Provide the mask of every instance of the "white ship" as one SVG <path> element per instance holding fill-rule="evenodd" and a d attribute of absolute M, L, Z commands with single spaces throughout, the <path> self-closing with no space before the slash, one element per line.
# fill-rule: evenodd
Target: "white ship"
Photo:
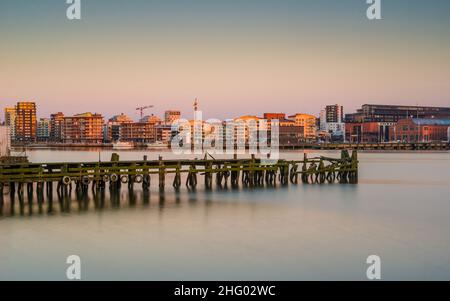
<path fill-rule="evenodd" d="M 126 142 L 118 141 L 114 143 L 113 144 L 113 149 L 132 149 L 134 148 L 134 144 L 131 142 Z"/>
<path fill-rule="evenodd" d="M 149 143 L 147 144 L 147 148 L 152 149 L 162 149 L 169 148 L 169 144 L 161 141 L 155 141 L 157 142 Z"/>

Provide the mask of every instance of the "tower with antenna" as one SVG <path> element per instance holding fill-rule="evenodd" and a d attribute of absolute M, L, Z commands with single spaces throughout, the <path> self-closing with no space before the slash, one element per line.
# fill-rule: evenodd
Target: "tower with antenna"
<path fill-rule="evenodd" d="M 198 110 L 198 103 L 199 105 L 198 100 L 196 97 L 193 104 L 194 112 L 197 112 Z"/>

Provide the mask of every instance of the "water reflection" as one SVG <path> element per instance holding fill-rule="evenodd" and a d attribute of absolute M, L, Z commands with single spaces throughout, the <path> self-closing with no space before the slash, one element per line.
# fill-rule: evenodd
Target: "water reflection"
<path fill-rule="evenodd" d="M 357 185 L 324 184 L 320 185 L 278 185 L 267 185 L 251 187 L 244 185 L 242 187 L 230 185 L 214 185 L 207 190 L 203 184 L 196 187 L 186 187 L 158 189 L 158 187 L 149 187 L 131 184 L 123 185 L 102 185 L 78 186 L 74 189 L 72 185 L 55 185 L 51 183 L 37 183 L 33 184 L 17 185 L 17 190 L 13 185 L 4 190 L 0 199 L 0 217 L 65 214 L 80 213 L 90 211 L 116 210 L 122 208 L 141 208 L 156 206 L 162 209 L 167 205 L 178 205 L 184 201 L 190 204 L 195 204 L 200 199 L 204 199 L 207 204 L 212 203 L 217 196 L 229 196 L 229 198 L 238 200 L 246 197 L 240 194 L 245 193 L 247 197 L 254 196 L 248 200 L 256 199 L 267 192 L 285 194 L 291 189 L 302 189 L 307 193 L 309 186 L 319 186 L 323 188 L 330 186 L 344 186 L 355 189 Z"/>

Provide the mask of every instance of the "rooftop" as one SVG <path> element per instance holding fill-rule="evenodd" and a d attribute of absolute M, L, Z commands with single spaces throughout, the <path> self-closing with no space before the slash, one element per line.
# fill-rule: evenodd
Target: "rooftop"
<path fill-rule="evenodd" d="M 415 124 L 420 125 L 435 125 L 450 126 L 450 119 L 429 119 L 417 118 L 413 118 L 412 120 Z"/>

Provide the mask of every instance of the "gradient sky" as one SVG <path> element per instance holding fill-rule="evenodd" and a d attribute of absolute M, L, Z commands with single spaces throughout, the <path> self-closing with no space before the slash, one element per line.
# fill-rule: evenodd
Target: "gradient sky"
<path fill-rule="evenodd" d="M 123 112 L 136 119 L 138 115 L 134 109 L 138 105 L 154 104 L 156 113 L 160 114 L 166 109 L 180 109 L 186 117 L 192 116 L 192 101 L 197 96 L 206 118 L 223 118 L 246 114 L 260 114 L 267 111 L 280 111 L 288 113 L 305 112 L 317 115 L 325 104 L 341 103 L 346 112 L 351 112 L 364 103 L 439 105 L 450 106 L 450 0 L 383 0 L 383 21 L 368 21 L 365 14 L 367 5 L 365 0 L 144 0 L 82 0 L 82 21 L 67 21 L 65 0 L 0 0 L 0 109 L 19 100 L 37 101 L 40 118 L 59 111 L 71 114 L 89 111 L 103 113 L 106 117 Z"/>

